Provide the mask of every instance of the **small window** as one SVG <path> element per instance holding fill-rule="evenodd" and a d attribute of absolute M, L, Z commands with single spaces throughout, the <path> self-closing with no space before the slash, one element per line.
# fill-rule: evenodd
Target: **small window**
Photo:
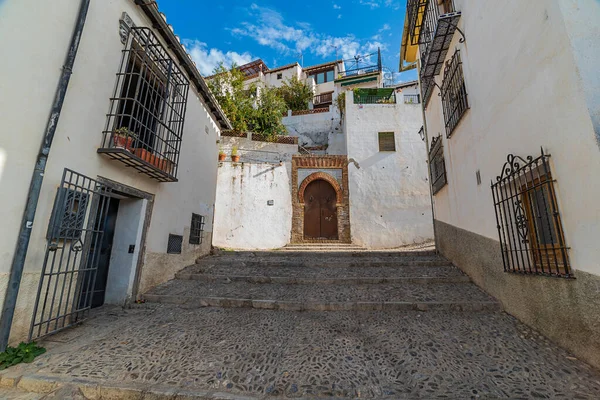
<path fill-rule="evenodd" d="M 282 73 L 278 73 L 277 76 L 277 80 L 281 80 L 282 78 Z"/>
<path fill-rule="evenodd" d="M 378 136 L 379 142 L 379 151 L 382 152 L 392 152 L 396 151 L 395 141 L 395 137 L 394 132 L 379 132 Z"/>
<path fill-rule="evenodd" d="M 444 76 L 441 89 L 442 101 L 446 132 L 446 137 L 449 138 L 468 109 L 469 108 L 460 55 L 460 51 L 458 49 L 447 64 L 444 71 Z"/>
<path fill-rule="evenodd" d="M 179 235 L 169 234 L 168 240 L 167 253 L 170 254 L 181 254 L 182 250 L 182 248 L 183 236 Z"/>
<path fill-rule="evenodd" d="M 435 138 L 433 138 L 429 154 L 430 170 L 431 177 L 430 175 L 433 196 L 437 193 L 447 184 L 447 180 L 441 134 Z"/>
<path fill-rule="evenodd" d="M 327 70 L 326 77 L 326 81 L 328 82 L 332 82 L 334 79 L 334 71 L 332 70 L 328 71 Z"/>
<path fill-rule="evenodd" d="M 496 213 L 497 224 L 505 271 L 532 274 L 572 277 L 568 252 L 569 248 L 566 244 L 554 186 L 554 180 L 551 174 L 549 156 L 542 152 L 541 156 L 523 158 L 513 155 L 509 155 L 500 175 L 492 185 L 492 190 Z"/>
<path fill-rule="evenodd" d="M 192 214 L 191 224 L 190 231 L 189 243 L 197 245 L 202 244 L 204 225 L 205 224 L 204 220 L 204 216 L 197 214 Z"/>
<path fill-rule="evenodd" d="M 321 84 L 325 82 L 325 73 L 318 73 L 316 76 L 316 82 L 317 84 Z"/>

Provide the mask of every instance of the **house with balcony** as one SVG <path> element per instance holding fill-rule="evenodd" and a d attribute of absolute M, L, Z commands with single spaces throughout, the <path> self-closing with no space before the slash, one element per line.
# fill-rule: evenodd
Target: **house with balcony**
<path fill-rule="evenodd" d="M 464 271 L 481 287 L 502 302 L 505 310 L 596 367 L 600 366 L 600 296 L 600 248 L 597 243 L 600 232 L 600 217 L 597 199 L 600 184 L 590 171 L 600 170 L 600 76 L 597 71 L 600 60 L 600 3 L 586 0 L 506 1 L 499 8 L 478 0 L 408 0 L 402 37 L 400 71 L 414 68 L 418 70 L 425 119 L 419 133 L 427 145 L 436 242 L 439 251 Z"/>
<path fill-rule="evenodd" d="M 26 0 L 1 4 L 0 35 L 32 39 L 23 41 L 0 41 L 0 48 L 7 57 L 0 67 L 4 81 L 0 100 L 5 131 L 0 147 L 0 177 L 2 229 L 0 235 L 0 291 L 3 303 L 1 338 L 5 345 L 10 331 L 10 342 L 42 337 L 85 320 L 91 309 L 106 304 L 126 305 L 151 288 L 174 277 L 179 270 L 210 251 L 216 187 L 218 142 L 221 130 L 231 127 L 196 67 L 155 3 L 121 0 L 114 1 L 40 2 Z"/>

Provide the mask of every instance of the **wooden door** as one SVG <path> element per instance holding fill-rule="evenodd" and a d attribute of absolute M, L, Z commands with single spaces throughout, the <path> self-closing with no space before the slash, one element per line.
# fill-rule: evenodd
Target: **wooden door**
<path fill-rule="evenodd" d="M 304 235 L 305 239 L 321 239 L 338 240 L 338 235 L 336 197 L 335 189 L 327 182 L 323 180 L 315 180 L 307 186 L 304 193 L 305 205 L 304 228 Z"/>

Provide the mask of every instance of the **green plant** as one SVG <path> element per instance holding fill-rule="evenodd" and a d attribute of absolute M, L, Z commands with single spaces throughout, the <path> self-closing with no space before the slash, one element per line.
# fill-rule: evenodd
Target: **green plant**
<path fill-rule="evenodd" d="M 115 130 L 115 135 L 125 137 L 130 137 L 134 139 L 137 139 L 137 135 L 126 127 L 122 127 Z"/>
<path fill-rule="evenodd" d="M 238 148 L 237 146 L 233 146 L 232 148 L 231 155 L 233 156 L 237 156 L 238 154 Z"/>
<path fill-rule="evenodd" d="M 27 343 L 22 342 L 16 347 L 7 347 L 6 351 L 0 353 L 0 370 L 3 370 L 7 368 L 18 364 L 22 362 L 30 363 L 38 356 L 46 352 L 45 348 L 37 346 L 35 342 Z"/>
<path fill-rule="evenodd" d="M 287 105 L 287 109 L 294 111 L 307 110 L 309 101 L 313 99 L 314 95 L 312 89 L 305 83 L 301 81 L 296 77 L 293 77 L 284 81 L 281 87 L 277 89 L 277 93 L 281 96 Z"/>
<path fill-rule="evenodd" d="M 226 154 L 221 146 L 219 148 L 219 153 L 217 154 L 221 155 L 225 155 Z"/>
<path fill-rule="evenodd" d="M 336 105 L 340 112 L 340 117 L 342 118 L 344 114 L 345 110 L 345 106 L 346 92 L 341 92 L 336 99 Z"/>

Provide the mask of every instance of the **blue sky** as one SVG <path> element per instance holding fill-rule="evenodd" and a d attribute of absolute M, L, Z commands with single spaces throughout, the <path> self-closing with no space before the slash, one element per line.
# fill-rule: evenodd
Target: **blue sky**
<path fill-rule="evenodd" d="M 347 59 L 377 51 L 377 47 L 382 47 L 383 65 L 393 72 L 395 81 L 405 81 L 416 79 L 415 70 L 398 75 L 399 54 L 406 0 L 306 0 L 302 1 L 284 0 L 255 0 L 251 1 L 235 0 L 210 1 L 206 0 L 158 0 L 160 10 L 166 14 L 169 23 L 173 25 L 176 34 L 181 38 L 203 75 L 209 75 L 218 62 L 242 64 L 261 57 L 270 68 L 301 61 L 300 54 L 303 55 L 304 66 L 312 65 L 340 58 Z"/>

